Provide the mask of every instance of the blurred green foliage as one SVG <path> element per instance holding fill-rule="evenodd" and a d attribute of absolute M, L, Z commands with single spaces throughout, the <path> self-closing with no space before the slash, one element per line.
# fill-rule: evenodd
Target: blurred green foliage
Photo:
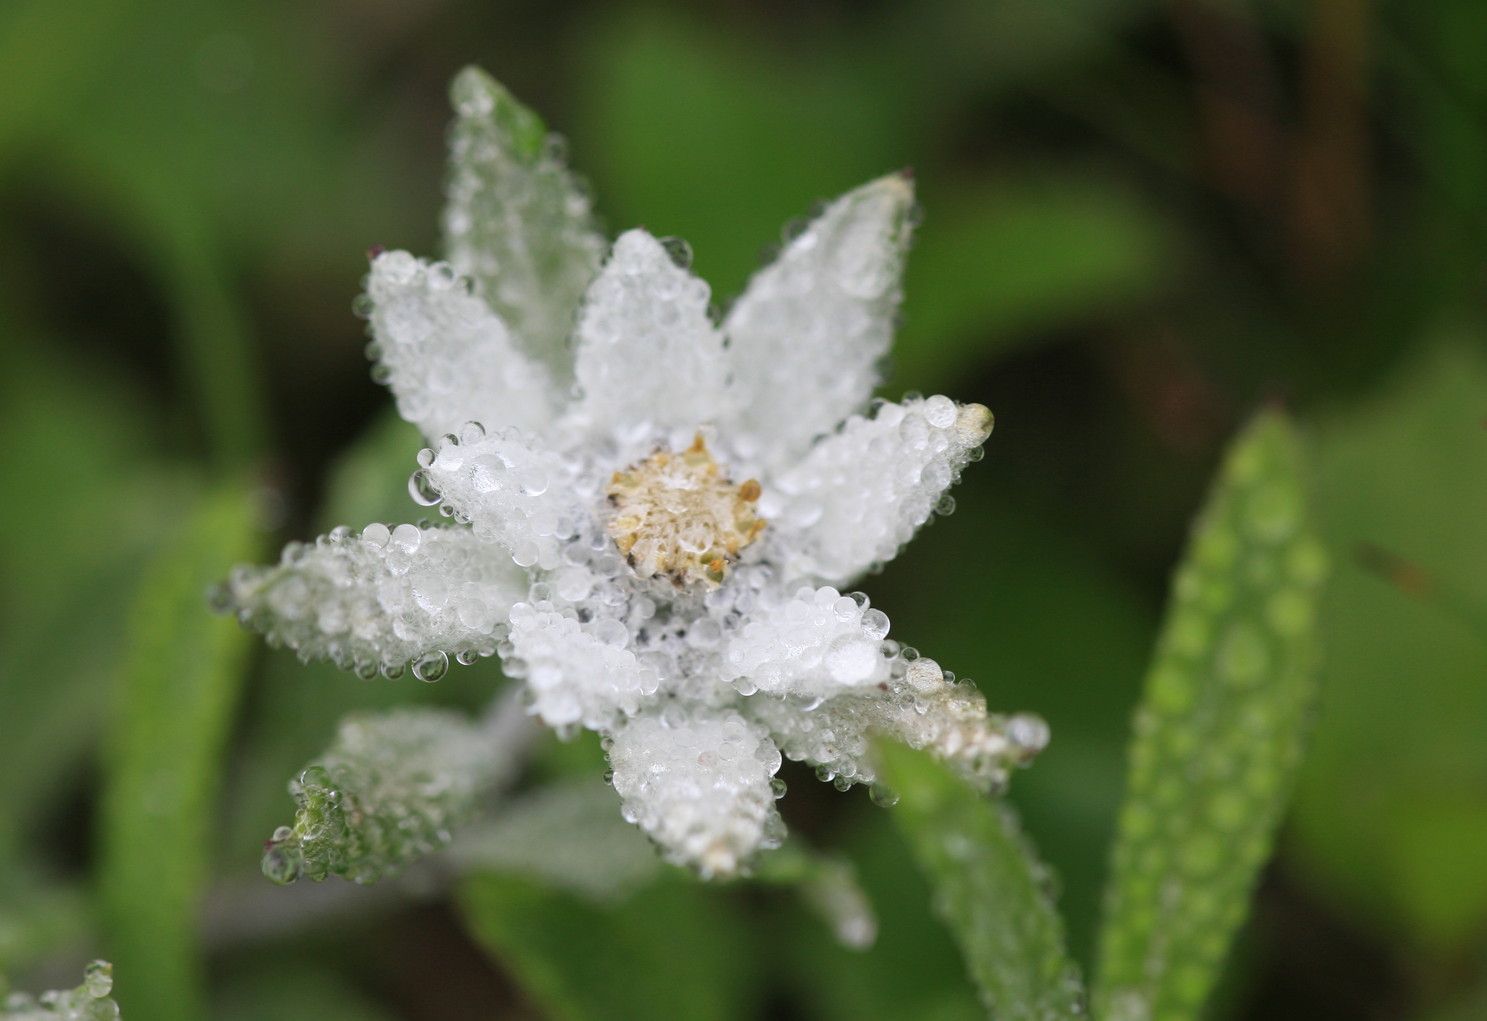
<path fill-rule="evenodd" d="M 8 481 L 0 597 L 0 968 L 20 989 L 69 986 L 89 956 L 111 958 L 124 1016 L 319 1019 L 656 1016 L 962 1018 L 979 1016 L 974 990 L 886 813 L 794 772 L 785 806 L 793 832 L 854 862 L 881 929 L 872 951 L 846 951 L 788 889 L 695 887 L 672 875 L 612 910 L 540 881 L 494 870 L 453 886 L 423 872 L 379 890 L 272 888 L 257 875 L 261 842 L 291 809 L 283 783 L 329 744 L 344 713 L 415 701 L 476 708 L 501 681 L 487 666 L 455 671 L 438 685 L 366 681 L 254 648 L 246 672 L 218 676 L 223 624 L 172 579 L 338 525 L 409 516 L 403 488 L 416 444 L 369 379 L 350 302 L 370 243 L 434 251 L 449 77 L 478 61 L 567 135 L 612 231 L 636 224 L 688 238 L 720 301 L 742 288 L 769 233 L 825 198 L 896 167 L 914 166 L 924 210 L 888 396 L 931 387 L 993 408 L 999 430 L 956 492 L 958 507 L 866 587 L 903 639 L 980 684 L 993 708 L 1040 711 L 1053 726 L 1053 746 L 1013 787 L 1024 825 L 1052 867 L 1074 957 L 1088 965 L 1121 785 L 1124 741 L 1169 575 L 1223 446 L 1257 403 L 1286 400 L 1315 449 L 1315 491 L 1336 580 L 1323 607 L 1324 695 L 1291 814 L 1215 1017 L 1452 1019 L 1478 1016 L 1487 993 L 1487 524 L 1487 363 L 1482 286 L 1487 220 L 1487 13 L 1473 0 L 1371 6 L 1350 0 L 1224 4 L 1215 0 L 872 4 L 346 3 L 16 0 L 0 8 L 0 471 Z M 543 750 L 533 778 L 598 771 L 596 748 L 584 741 Z M 592 967 L 626 973 L 611 1000 L 572 980 L 574 931 Z M 236 485 L 235 525 L 208 549 L 199 531 Z M 173 799 L 132 794 L 158 761 L 175 770 Z M 149 963 L 136 933 L 157 924 L 170 965 Z M 200 797 L 214 812 L 205 830 L 173 831 Z"/>

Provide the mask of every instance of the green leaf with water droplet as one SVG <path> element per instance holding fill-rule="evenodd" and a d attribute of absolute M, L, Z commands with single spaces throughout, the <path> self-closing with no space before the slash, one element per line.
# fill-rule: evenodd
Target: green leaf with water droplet
<path fill-rule="evenodd" d="M 891 812 L 934 889 L 935 906 L 955 937 L 989 1014 L 1001 1021 L 1070 1019 L 1082 1016 L 1083 986 L 1066 951 L 1062 924 L 1044 888 L 1044 869 L 1020 830 L 1012 810 L 1003 803 L 982 798 L 927 755 L 893 743 L 884 743 L 878 750 L 887 784 L 901 796 Z"/>
<path fill-rule="evenodd" d="M 1127 789 L 1115 843 L 1094 999 L 1098 1015 L 1107 1020 L 1184 1021 L 1194 1018 L 1212 990 L 1270 848 L 1300 759 L 1303 731 L 1315 694 L 1315 618 L 1327 562 L 1308 513 L 1302 450 L 1285 415 L 1266 410 L 1234 441 L 1175 576 L 1172 599 L 1135 717 Z"/>
<path fill-rule="evenodd" d="M 475 814 L 484 796 L 509 775 L 515 761 L 492 731 L 454 711 L 428 708 L 401 708 L 377 714 L 356 714 L 343 722 L 334 745 L 288 785 L 299 807 L 293 825 L 281 827 L 265 845 L 261 868 L 268 879 L 286 885 L 304 876 L 319 883 L 332 874 L 364 884 L 398 873 L 406 865 L 449 844 L 455 830 Z"/>
<path fill-rule="evenodd" d="M 113 708 L 100 809 L 100 896 L 109 953 L 127 980 L 126 1009 L 154 1021 L 192 1021 L 205 1016 L 203 946 L 196 927 L 200 903 L 207 881 L 221 762 L 250 640 L 236 623 L 210 614 L 204 594 L 233 564 L 261 556 L 261 535 L 255 526 L 250 484 L 237 481 L 225 484 L 185 512 L 176 542 L 148 570 L 135 600 L 129 651 Z"/>
<path fill-rule="evenodd" d="M 548 135 L 541 119 L 487 74 L 471 66 L 458 74 L 450 90 L 457 117 L 450 135 L 451 161 L 443 221 L 446 255 L 457 272 L 474 278 L 488 304 L 505 320 L 520 348 L 545 361 L 561 379 L 572 373 L 566 341 L 581 296 L 597 271 L 606 242 L 593 228 L 589 198 L 565 164 L 560 140 Z"/>

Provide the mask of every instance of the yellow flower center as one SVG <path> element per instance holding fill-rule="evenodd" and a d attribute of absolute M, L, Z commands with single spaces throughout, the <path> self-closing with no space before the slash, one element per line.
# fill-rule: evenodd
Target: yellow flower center
<path fill-rule="evenodd" d="M 767 523 L 756 515 L 754 505 L 761 493 L 758 481 L 751 479 L 735 486 L 712 457 L 699 433 L 691 447 L 677 455 L 663 450 L 628 468 L 615 473 L 606 493 L 614 511 L 606 526 L 617 547 L 640 577 L 667 576 L 678 589 L 700 580 L 715 589 L 722 581 L 742 549 L 757 537 Z"/>

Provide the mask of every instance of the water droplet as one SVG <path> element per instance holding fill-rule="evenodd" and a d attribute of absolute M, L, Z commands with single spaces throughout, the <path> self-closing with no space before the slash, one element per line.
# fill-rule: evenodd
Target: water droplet
<path fill-rule="evenodd" d="M 1034 714 L 1021 713 L 1013 715 L 1008 721 L 1006 733 L 1009 741 L 1029 758 L 1047 746 L 1050 738 L 1050 728 L 1042 718 Z"/>
<path fill-rule="evenodd" d="M 776 800 L 783 798 L 787 792 L 787 784 L 785 780 L 779 777 L 773 777 L 770 782 L 772 797 Z"/>
<path fill-rule="evenodd" d="M 459 652 L 455 657 L 457 662 L 461 665 L 466 666 L 472 665 L 479 659 L 479 654 L 474 650 L 467 649 Z"/>
<path fill-rule="evenodd" d="M 399 679 L 404 675 L 406 667 L 404 663 L 396 663 L 392 664 L 383 664 L 380 669 L 382 676 L 389 680 L 395 680 Z"/>
<path fill-rule="evenodd" d="M 882 807 L 891 807 L 899 802 L 899 797 L 897 793 L 880 783 L 872 783 L 869 789 L 869 797 L 873 804 Z"/>
<path fill-rule="evenodd" d="M 94 960 L 85 968 L 83 984 L 86 994 L 96 999 L 106 996 L 111 990 L 113 982 L 111 963 L 101 960 Z"/>
<path fill-rule="evenodd" d="M 298 844 L 271 840 L 266 845 L 261 861 L 261 869 L 264 876 L 273 883 L 280 885 L 289 885 L 302 877 L 305 869 L 304 855 Z"/>
<path fill-rule="evenodd" d="M 370 374 L 374 382 L 384 385 L 388 384 L 392 377 L 393 371 L 390 366 L 383 363 L 379 363 L 372 366 Z"/>
<path fill-rule="evenodd" d="M 467 445 L 478 443 L 485 438 L 485 430 L 481 423 L 471 420 L 461 426 L 459 434 L 460 442 Z"/>
<path fill-rule="evenodd" d="M 954 497 L 948 494 L 944 494 L 936 503 L 934 509 L 935 513 L 943 516 L 947 516 L 953 513 L 956 507 L 956 502 Z"/>
<path fill-rule="evenodd" d="M 357 296 L 352 303 L 352 311 L 358 318 L 369 319 L 373 313 L 375 304 L 370 296 L 364 293 Z"/>
<path fill-rule="evenodd" d="M 224 615 L 232 611 L 234 607 L 234 600 L 231 588 L 228 583 L 224 582 L 212 586 L 207 593 L 207 603 L 212 612 L 219 615 Z"/>
<path fill-rule="evenodd" d="M 434 486 L 431 476 L 426 469 L 421 468 L 410 475 L 408 483 L 409 496 L 420 506 L 434 506 L 440 503 L 442 498 L 440 494 Z"/>
<path fill-rule="evenodd" d="M 662 237 L 659 242 L 672 262 L 680 269 L 685 270 L 689 269 L 692 263 L 693 256 L 691 246 L 683 239 L 676 237 Z"/>
<path fill-rule="evenodd" d="M 445 676 L 449 668 L 449 657 L 444 651 L 435 651 L 424 655 L 415 660 L 412 665 L 412 673 L 418 680 L 431 683 L 439 680 Z"/>
<path fill-rule="evenodd" d="M 862 614 L 861 626 L 863 633 L 869 638 L 875 641 L 883 640 L 888 635 L 890 624 L 888 617 L 881 610 L 869 609 Z"/>

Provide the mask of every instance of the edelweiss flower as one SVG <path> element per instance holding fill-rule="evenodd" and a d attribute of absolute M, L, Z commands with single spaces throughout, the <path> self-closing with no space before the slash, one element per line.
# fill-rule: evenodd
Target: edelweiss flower
<path fill-rule="evenodd" d="M 483 74 L 468 70 L 456 81 L 453 171 L 445 222 L 449 262 L 430 263 L 398 251 L 375 256 L 365 291 L 378 376 L 394 390 L 400 412 L 427 436 L 409 492 L 455 522 L 338 529 L 311 546 L 292 544 L 277 567 L 238 569 L 228 587 L 241 620 L 306 657 L 327 657 L 364 675 L 441 677 L 450 663 L 499 653 L 507 674 L 526 683 L 532 713 L 563 734 L 584 727 L 603 733 L 623 811 L 674 860 L 709 876 L 733 874 L 784 835 L 775 804 L 781 755 L 812 764 L 840 787 L 874 780 L 868 733 L 874 729 L 935 753 L 984 786 L 998 785 L 1047 740 L 1041 720 L 988 716 L 981 694 L 888 638 L 889 619 L 847 586 L 864 571 L 889 559 L 930 516 L 992 429 L 988 410 L 937 396 L 868 406 L 900 296 L 901 267 L 911 228 L 912 190 L 907 175 L 891 174 L 836 199 L 756 277 L 719 326 L 709 315 L 709 286 L 689 273 L 676 245 L 632 229 L 606 248 L 589 224 L 588 205 L 534 119 Z"/>

